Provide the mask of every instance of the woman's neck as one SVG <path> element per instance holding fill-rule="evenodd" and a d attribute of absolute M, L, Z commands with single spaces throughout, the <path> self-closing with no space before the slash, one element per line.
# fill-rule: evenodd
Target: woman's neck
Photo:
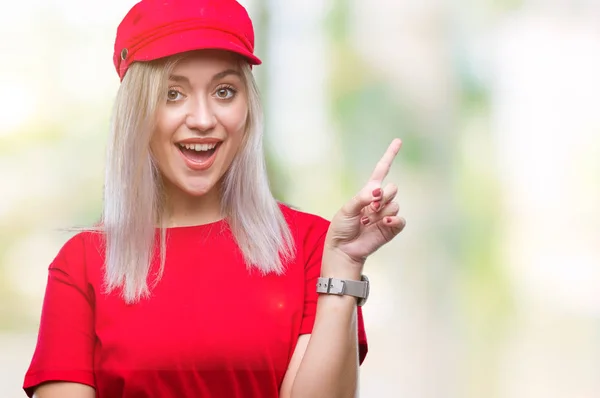
<path fill-rule="evenodd" d="M 209 224 L 220 220 L 224 217 L 222 213 L 220 190 L 218 186 L 213 187 L 209 192 L 201 196 L 193 196 L 188 194 L 173 186 L 168 186 L 165 191 L 165 212 L 163 221 L 163 225 L 167 227 L 176 227 Z"/>

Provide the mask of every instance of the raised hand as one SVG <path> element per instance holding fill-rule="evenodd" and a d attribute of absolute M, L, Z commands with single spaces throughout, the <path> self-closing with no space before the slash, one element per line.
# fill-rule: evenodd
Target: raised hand
<path fill-rule="evenodd" d="M 398 216 L 399 206 L 394 200 L 398 190 L 395 184 L 387 184 L 383 189 L 382 184 L 390 169 L 394 159 L 401 147 L 401 139 L 395 139 L 377 164 L 369 180 L 361 190 L 336 213 L 332 220 L 326 237 L 324 258 L 339 257 L 345 258 L 361 269 L 367 257 L 401 232 L 405 225 L 405 221 L 402 217 Z"/>

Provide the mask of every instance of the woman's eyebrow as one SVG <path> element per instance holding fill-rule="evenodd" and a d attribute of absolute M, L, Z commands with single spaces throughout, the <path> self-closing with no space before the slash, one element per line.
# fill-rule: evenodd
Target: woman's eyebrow
<path fill-rule="evenodd" d="M 214 82 L 223 78 L 230 75 L 233 75 L 237 76 L 241 78 L 242 76 L 240 72 L 234 69 L 227 69 L 214 75 L 212 79 L 211 78 L 211 82 Z"/>

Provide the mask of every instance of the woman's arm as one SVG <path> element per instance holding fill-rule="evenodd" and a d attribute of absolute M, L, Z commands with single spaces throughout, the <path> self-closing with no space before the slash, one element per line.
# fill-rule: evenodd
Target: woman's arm
<path fill-rule="evenodd" d="M 351 398 L 357 396 L 358 386 L 358 372 L 359 366 L 356 310 L 357 306 L 357 298 L 349 296 L 321 295 L 317 302 L 317 309 L 314 327 L 311 335 L 300 336 L 281 388 L 281 398 L 321 397 L 342 398 Z M 338 272 L 334 275 L 329 273 L 322 276 L 360 280 L 360 273 L 356 270 L 342 273 Z"/>
<path fill-rule="evenodd" d="M 93 360 L 95 339 L 94 322 L 94 300 L 87 275 L 85 259 L 85 234 L 77 234 L 64 245 L 48 268 L 48 277 L 41 314 L 39 330 L 36 347 L 29 367 L 24 377 L 23 388 L 28 397 L 35 393 L 38 398 L 69 397 L 94 397 L 94 369 Z"/>
<path fill-rule="evenodd" d="M 377 165 L 370 179 L 360 192 L 343 206 L 331 222 L 325 240 L 321 268 L 321 276 L 325 277 L 360 281 L 366 258 L 401 232 L 405 225 L 404 219 L 398 216 L 399 206 L 393 200 L 397 192 L 397 187 L 391 183 L 382 189 L 382 184 L 390 169 L 393 161 L 401 146 L 401 140 L 394 140 Z M 357 305 L 356 297 L 321 294 L 318 299 L 314 326 L 303 355 L 294 353 L 295 358 L 290 369 L 291 387 L 290 398 L 351 398 L 357 395 L 358 376 Z M 296 349 L 301 350 L 303 345 Z"/>
<path fill-rule="evenodd" d="M 95 389 L 87 385 L 78 383 L 66 382 L 48 382 L 37 387 L 32 398 L 95 398 Z"/>

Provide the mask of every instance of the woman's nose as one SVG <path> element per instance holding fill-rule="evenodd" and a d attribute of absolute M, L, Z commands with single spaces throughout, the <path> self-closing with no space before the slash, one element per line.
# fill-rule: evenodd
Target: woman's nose
<path fill-rule="evenodd" d="M 203 132 L 208 131 L 214 128 L 216 124 L 216 116 L 212 108 L 209 100 L 205 98 L 198 98 L 198 99 L 190 103 L 190 108 L 187 115 L 186 123 L 190 129 L 198 130 Z"/>

